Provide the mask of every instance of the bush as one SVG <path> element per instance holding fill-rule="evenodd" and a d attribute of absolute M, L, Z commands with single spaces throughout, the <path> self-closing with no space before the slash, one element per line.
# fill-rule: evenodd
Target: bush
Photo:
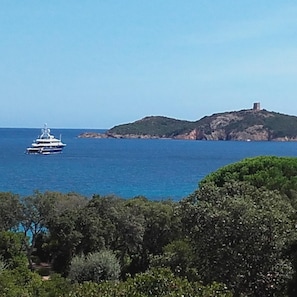
<path fill-rule="evenodd" d="M 42 281 L 40 276 L 26 268 L 21 267 L 17 268 L 11 270 L 7 269 L 0 274 L 0 297 L 39 297 L 39 289 L 42 284 Z"/>
<path fill-rule="evenodd" d="M 226 289 L 224 285 L 215 283 L 205 286 L 198 282 L 190 282 L 185 278 L 175 277 L 173 273 L 168 269 L 154 269 L 140 274 L 136 274 L 134 278 L 130 277 L 127 281 L 114 283 L 107 282 L 103 282 L 99 284 L 90 282 L 85 282 L 82 284 L 75 284 L 68 296 L 74 297 L 97 296 L 105 296 L 146 297 L 164 296 L 169 297 L 217 297 L 231 297 L 232 293 Z"/>
<path fill-rule="evenodd" d="M 119 262 L 114 254 L 111 251 L 106 250 L 99 252 L 95 253 L 91 253 L 86 256 L 75 256 L 71 262 L 70 271 L 68 276 L 71 281 L 81 283 L 85 281 L 92 281 L 98 283 L 105 280 L 118 280 L 120 273 L 120 267 Z"/>

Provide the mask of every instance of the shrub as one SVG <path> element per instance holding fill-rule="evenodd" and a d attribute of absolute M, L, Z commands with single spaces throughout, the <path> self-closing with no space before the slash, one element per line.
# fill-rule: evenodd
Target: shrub
<path fill-rule="evenodd" d="M 91 253 L 86 256 L 75 256 L 71 262 L 70 271 L 68 276 L 71 281 L 81 283 L 85 281 L 92 281 L 98 283 L 105 280 L 118 280 L 120 273 L 120 267 L 119 262 L 115 255 L 109 250 L 106 250 L 94 253 Z"/>
<path fill-rule="evenodd" d="M 232 293 L 226 289 L 225 285 L 215 283 L 205 286 L 198 282 L 190 282 L 185 278 L 176 277 L 169 269 L 153 269 L 144 273 L 138 274 L 133 277 L 128 278 L 126 282 L 103 282 L 99 284 L 90 282 L 85 282 L 81 284 L 74 284 L 71 291 L 68 296 L 71 297 L 100 296 L 105 296 L 146 297 L 164 296 L 169 297 L 227 297 L 231 297 Z"/>

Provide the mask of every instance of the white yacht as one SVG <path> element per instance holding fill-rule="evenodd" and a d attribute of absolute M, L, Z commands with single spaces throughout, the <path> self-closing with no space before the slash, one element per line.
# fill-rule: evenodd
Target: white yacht
<path fill-rule="evenodd" d="M 26 151 L 27 154 L 41 154 L 45 155 L 48 154 L 61 153 L 66 144 L 62 143 L 60 135 L 60 139 L 55 138 L 54 136 L 50 134 L 50 129 L 48 128 L 46 123 L 42 129 L 41 128 L 42 134 L 35 140 L 34 140 L 30 147 L 27 148 Z"/>

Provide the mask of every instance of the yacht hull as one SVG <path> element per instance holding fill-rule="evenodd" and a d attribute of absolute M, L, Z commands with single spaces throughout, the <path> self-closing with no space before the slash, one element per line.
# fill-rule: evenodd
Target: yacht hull
<path fill-rule="evenodd" d="M 62 153 L 63 147 L 59 148 L 27 148 L 26 153 L 29 154 L 43 154 L 43 155 Z"/>

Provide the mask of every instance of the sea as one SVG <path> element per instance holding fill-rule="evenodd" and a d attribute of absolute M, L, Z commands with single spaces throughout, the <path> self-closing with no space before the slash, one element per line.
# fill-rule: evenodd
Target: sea
<path fill-rule="evenodd" d="M 286 142 L 222 141 L 204 141 L 157 139 L 107 139 L 81 138 L 77 137 L 83 132 L 104 132 L 104 130 L 76 129 L 52 129 L 50 133 L 57 137 L 62 136 L 62 141 L 67 144 L 61 154 L 47 155 L 25 155 L 25 150 L 40 133 L 40 129 L 26 128 L 0 128 L 0 192 L 10 192 L 24 196 L 32 195 L 36 189 L 41 192 L 54 191 L 65 193 L 74 192 L 90 198 L 94 195 L 113 195 L 127 199 L 139 196 L 143 196 L 151 200 L 161 200 L 170 199 L 177 201 L 186 197 L 197 189 L 199 181 L 207 175 L 223 166 L 236 162 L 249 157 L 268 155 L 297 157 L 297 142 Z"/>

